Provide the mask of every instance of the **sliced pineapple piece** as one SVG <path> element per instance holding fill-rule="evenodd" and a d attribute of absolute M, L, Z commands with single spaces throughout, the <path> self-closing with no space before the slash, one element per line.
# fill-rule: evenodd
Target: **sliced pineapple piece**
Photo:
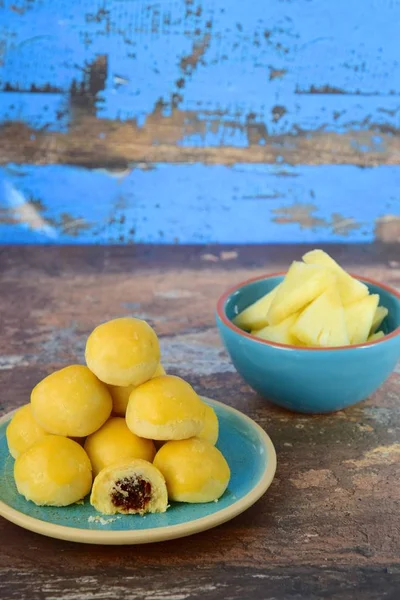
<path fill-rule="evenodd" d="M 269 325 L 276 325 L 288 317 L 301 309 L 311 302 L 331 285 L 335 282 L 336 278 L 332 271 L 318 265 L 305 264 L 295 260 L 290 267 L 284 279 L 281 283 L 273 299 L 267 315 Z"/>
<path fill-rule="evenodd" d="M 318 346 L 322 347 L 341 346 L 349 345 L 349 339 L 346 327 L 345 313 L 340 296 L 335 286 L 332 285 L 304 309 L 292 327 L 291 333 L 308 346 Z"/>
<path fill-rule="evenodd" d="M 380 326 L 385 317 L 388 315 L 388 310 L 387 308 L 382 306 L 378 306 L 376 309 L 373 319 L 370 332 L 371 334 L 375 333 Z"/>
<path fill-rule="evenodd" d="M 342 302 L 345 306 L 358 300 L 359 300 L 368 295 L 368 289 L 366 285 L 350 276 L 347 272 L 342 269 L 338 263 L 322 250 L 317 249 L 307 253 L 303 256 L 303 260 L 306 264 L 310 264 L 324 266 L 332 270 L 337 276 L 337 283 Z"/>
<path fill-rule="evenodd" d="M 238 327 L 245 330 L 257 330 L 263 328 L 268 324 L 267 315 L 270 306 L 280 284 L 265 295 L 242 311 L 233 319 L 233 323 Z"/>
<path fill-rule="evenodd" d="M 298 317 L 299 313 L 290 316 L 277 325 L 271 326 L 267 326 L 253 334 L 256 336 L 266 340 L 278 343 L 292 345 L 304 345 L 292 334 L 291 329 Z"/>
<path fill-rule="evenodd" d="M 375 341 L 384 337 L 385 335 L 383 331 L 379 331 L 375 333 L 374 333 L 368 337 L 368 342 L 373 341 Z"/>
<path fill-rule="evenodd" d="M 350 344 L 358 344 L 363 343 L 367 340 L 370 333 L 372 323 L 379 301 L 379 295 L 373 294 L 345 307 L 345 315 Z"/>

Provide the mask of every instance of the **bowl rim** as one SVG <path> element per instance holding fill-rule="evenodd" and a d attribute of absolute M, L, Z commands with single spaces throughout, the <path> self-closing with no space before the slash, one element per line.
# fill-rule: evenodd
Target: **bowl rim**
<path fill-rule="evenodd" d="M 400 334 L 400 325 L 392 332 L 380 339 L 353 345 L 324 347 L 312 346 L 305 347 L 292 345 L 269 341 L 246 332 L 235 325 L 227 316 L 225 310 L 226 302 L 231 295 L 247 285 L 259 281 L 281 276 L 285 276 L 287 272 L 281 271 L 255 277 L 249 279 L 238 283 L 227 290 L 218 298 L 216 312 L 221 321 L 230 329 L 236 333 L 253 341 L 269 346 L 300 351 L 327 351 L 350 350 L 360 348 L 368 347 L 382 343 Z M 349 273 L 353 278 L 369 283 L 385 290 L 396 297 L 400 302 L 400 292 L 389 286 L 368 277 L 361 276 L 354 273 Z"/>

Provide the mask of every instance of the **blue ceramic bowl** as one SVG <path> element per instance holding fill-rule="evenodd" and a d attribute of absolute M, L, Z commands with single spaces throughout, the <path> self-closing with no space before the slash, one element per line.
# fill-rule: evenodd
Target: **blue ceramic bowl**
<path fill-rule="evenodd" d="M 270 342 L 254 337 L 235 326 L 231 321 L 237 314 L 278 285 L 284 277 L 284 272 L 261 277 L 239 284 L 222 295 L 218 302 L 216 320 L 222 340 L 237 371 L 254 390 L 267 399 L 290 410 L 305 413 L 325 413 L 339 410 L 362 401 L 375 391 L 388 377 L 395 367 L 400 355 L 400 294 L 392 288 L 369 279 L 353 275 L 365 283 L 371 292 L 380 294 L 380 304 L 386 307 L 389 312 L 381 327 L 387 335 L 379 340 L 359 345 L 330 348 L 303 348 Z"/>

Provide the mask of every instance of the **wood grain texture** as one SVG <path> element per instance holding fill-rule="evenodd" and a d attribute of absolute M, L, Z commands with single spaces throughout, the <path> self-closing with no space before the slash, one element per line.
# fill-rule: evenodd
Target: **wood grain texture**
<path fill-rule="evenodd" d="M 397 133 L 359 130 L 349 130 L 343 133 L 318 131 L 312 132 L 300 132 L 295 135 L 261 135 L 256 126 L 249 126 L 249 142 L 245 147 L 228 144 L 207 146 L 202 144 L 180 145 L 181 138 L 192 132 L 204 129 L 193 115 L 181 115 L 174 110 L 171 116 L 165 117 L 157 112 L 140 128 L 133 122 L 110 121 L 85 115 L 71 123 L 67 133 L 50 131 L 46 128 L 34 129 L 19 121 L 0 123 L 0 164 L 16 163 L 47 164 L 69 164 L 79 166 L 122 170 L 136 163 L 142 163 L 150 168 L 152 163 L 161 162 L 174 163 L 195 162 L 230 165 L 243 162 L 253 163 L 326 164 L 352 164 L 364 167 L 385 164 L 399 165 L 400 159 L 400 137 Z"/>
<path fill-rule="evenodd" d="M 269 432 L 278 452 L 278 474 L 266 495 L 250 510 L 224 526 L 189 538 L 150 546 L 118 548 L 96 546 L 90 548 L 41 537 L 0 520 L 0 537 L 9 541 L 0 547 L 0 596 L 6 600 L 57 600 L 86 599 L 172 600 L 229 598 L 270 600 L 336 598 L 343 600 L 397 600 L 400 583 L 400 502 L 398 478 L 400 459 L 400 374 L 397 370 L 377 393 L 358 406 L 327 416 L 294 415 L 273 406 L 253 393 L 234 371 L 220 343 L 214 323 L 215 302 L 220 293 L 241 279 L 286 268 L 289 261 L 307 251 L 307 246 L 222 247 L 218 246 L 176 247 L 139 246 L 121 247 L 38 247 L 0 247 L 2 356 L 0 360 L 1 413 L 28 401 L 31 388 L 53 369 L 82 360 L 85 340 L 91 329 L 101 321 L 121 315 L 137 315 L 152 322 L 160 336 L 163 360 L 168 371 L 185 376 L 199 392 L 233 405 L 258 421 Z M 400 266 L 397 245 L 329 246 L 329 251 L 347 268 L 400 288 Z"/>

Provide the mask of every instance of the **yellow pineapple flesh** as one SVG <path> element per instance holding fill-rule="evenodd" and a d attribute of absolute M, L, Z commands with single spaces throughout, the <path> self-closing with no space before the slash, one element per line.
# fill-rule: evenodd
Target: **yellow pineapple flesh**
<path fill-rule="evenodd" d="M 233 323 L 238 327 L 245 330 L 261 329 L 268 324 L 267 315 L 270 306 L 280 284 L 268 293 L 242 311 L 233 319 Z"/>
<path fill-rule="evenodd" d="M 350 276 L 346 271 L 342 269 L 338 263 L 322 250 L 317 249 L 306 253 L 303 257 L 303 261 L 308 264 L 324 266 L 337 275 L 337 285 L 343 305 L 347 305 L 363 298 L 368 295 L 368 289 L 366 285 Z"/>
<path fill-rule="evenodd" d="M 379 328 L 381 324 L 384 319 L 388 314 L 388 310 L 387 308 L 382 306 L 378 306 L 376 309 L 373 319 L 370 332 L 372 334 L 376 332 Z"/>
<path fill-rule="evenodd" d="M 385 334 L 384 333 L 383 331 L 379 331 L 375 333 L 374 333 L 368 337 L 368 342 L 373 341 L 379 340 L 379 339 L 383 338 Z"/>
<path fill-rule="evenodd" d="M 335 276 L 332 271 L 318 265 L 309 265 L 295 260 L 290 267 L 284 279 L 281 283 L 273 299 L 267 315 L 267 320 L 270 325 L 276 325 L 291 315 L 297 312 L 311 302 L 331 285 L 335 282 Z"/>
<path fill-rule="evenodd" d="M 267 326 L 260 330 L 253 333 L 257 337 L 273 342 L 291 345 L 304 345 L 292 334 L 291 329 L 295 322 L 298 316 L 298 312 L 290 316 L 277 325 L 271 326 L 272 325 Z"/>
<path fill-rule="evenodd" d="M 346 327 L 345 317 L 345 313 L 340 296 L 336 288 L 332 285 L 303 310 L 292 327 L 291 333 L 307 346 L 329 347 L 340 346 L 344 346 L 349 344 L 349 339 Z"/>
<path fill-rule="evenodd" d="M 379 294 L 372 294 L 360 300 L 345 307 L 345 315 L 350 344 L 359 344 L 367 341 L 371 328 L 373 320 L 379 301 Z"/>

